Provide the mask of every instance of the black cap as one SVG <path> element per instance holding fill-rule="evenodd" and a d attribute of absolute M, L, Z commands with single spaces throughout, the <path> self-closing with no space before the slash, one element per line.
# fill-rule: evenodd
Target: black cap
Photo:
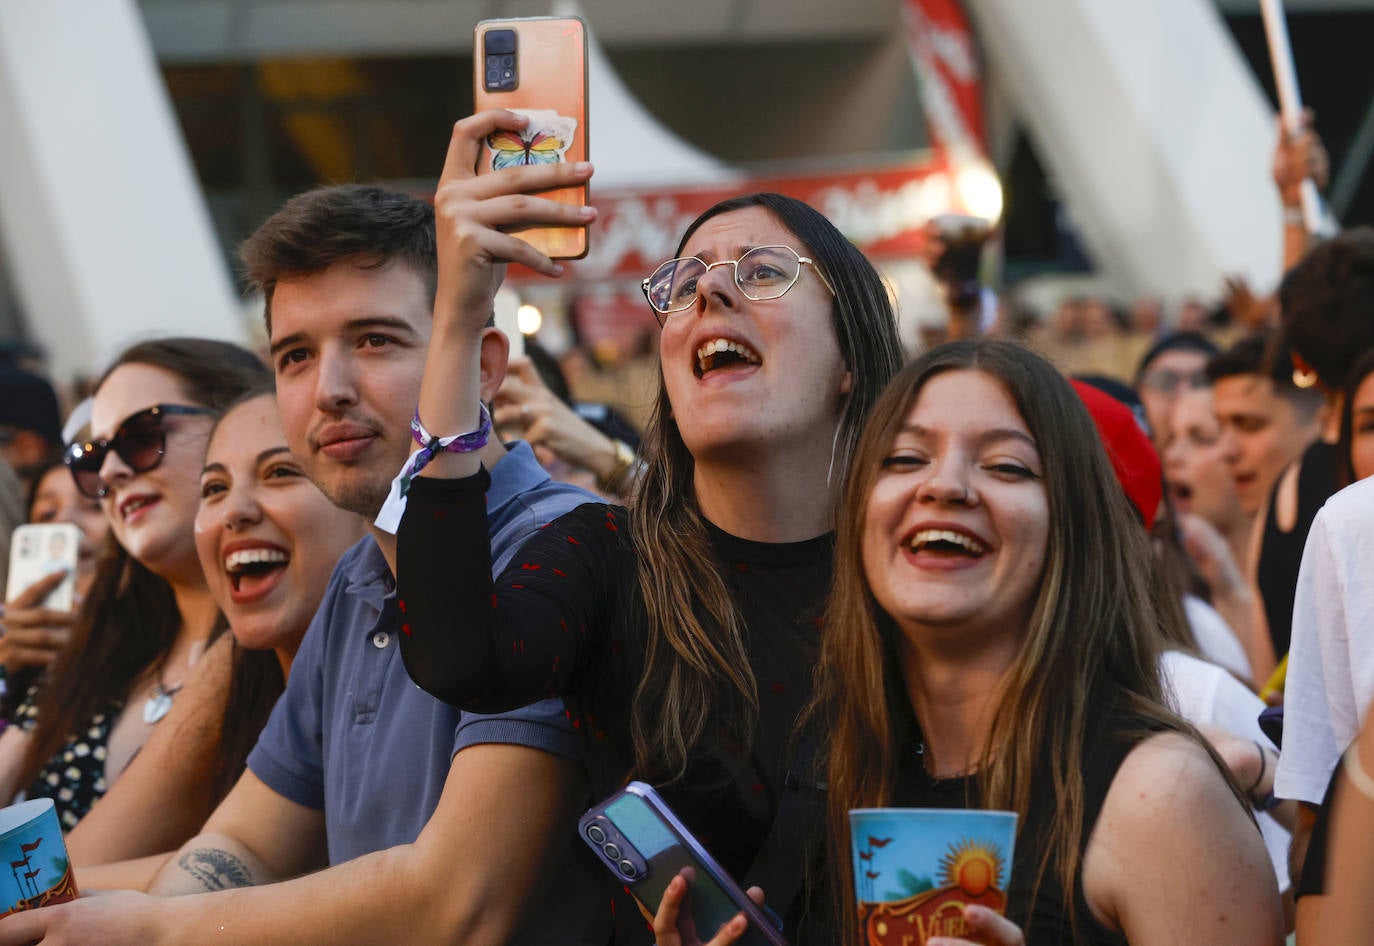
<path fill-rule="evenodd" d="M 1139 378 L 1156 358 L 1165 352 L 1178 350 L 1199 352 L 1210 359 L 1220 353 L 1218 347 L 1203 335 L 1195 332 L 1174 332 L 1163 337 L 1150 348 L 1142 358 L 1137 369 L 1136 377 Z"/>
<path fill-rule="evenodd" d="M 37 433 L 54 446 L 61 446 L 61 420 L 57 398 L 52 386 L 44 377 L 13 367 L 0 367 L 0 425 Z"/>

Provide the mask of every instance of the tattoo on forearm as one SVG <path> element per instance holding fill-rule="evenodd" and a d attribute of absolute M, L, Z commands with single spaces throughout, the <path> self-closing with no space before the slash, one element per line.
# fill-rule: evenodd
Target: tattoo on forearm
<path fill-rule="evenodd" d="M 250 870 L 242 860 L 225 850 L 216 848 L 200 848 L 187 852 L 178 859 L 179 867 L 196 879 L 208 890 L 214 891 L 255 885 Z"/>

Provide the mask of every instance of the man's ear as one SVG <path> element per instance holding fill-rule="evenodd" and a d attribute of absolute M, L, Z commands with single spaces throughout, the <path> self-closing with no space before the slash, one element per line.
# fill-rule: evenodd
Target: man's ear
<path fill-rule="evenodd" d="M 506 376 L 510 346 L 509 340 L 503 332 L 493 327 L 488 327 L 483 330 L 480 340 L 480 396 L 483 403 L 490 404 Z"/>

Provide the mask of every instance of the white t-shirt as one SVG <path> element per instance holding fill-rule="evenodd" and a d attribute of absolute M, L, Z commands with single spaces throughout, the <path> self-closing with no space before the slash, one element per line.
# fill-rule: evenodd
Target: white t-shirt
<path fill-rule="evenodd" d="M 1253 679 L 1252 669 L 1243 647 L 1228 623 L 1211 605 L 1193 595 L 1185 595 L 1183 599 L 1184 611 L 1200 652 L 1207 660 L 1231 672 L 1243 680 Z"/>
<path fill-rule="evenodd" d="M 1263 701 L 1225 669 L 1183 652 L 1170 650 L 1162 654 L 1160 668 L 1166 696 L 1172 708 L 1194 726 L 1210 724 L 1224 729 L 1241 738 L 1259 742 L 1271 750 L 1275 747 L 1259 727 L 1258 716 L 1265 706 Z M 1257 812 L 1257 822 L 1282 892 L 1290 886 L 1287 863 L 1290 835 L 1268 812 Z"/>
<path fill-rule="evenodd" d="M 1374 694 L 1374 477 L 1356 483 L 1330 497 L 1316 516 L 1307 539 L 1295 591 L 1292 631 L 1285 688 L 1283 751 L 1276 782 L 1278 796 L 1320 804 L 1339 756 L 1355 737 Z"/>

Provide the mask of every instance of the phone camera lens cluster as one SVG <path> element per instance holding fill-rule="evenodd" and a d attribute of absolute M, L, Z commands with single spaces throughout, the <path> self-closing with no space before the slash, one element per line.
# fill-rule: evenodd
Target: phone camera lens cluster
<path fill-rule="evenodd" d="M 512 91 L 518 86 L 516 55 L 516 36 L 514 30 L 490 30 L 483 35 L 485 87 L 489 91 Z"/>

